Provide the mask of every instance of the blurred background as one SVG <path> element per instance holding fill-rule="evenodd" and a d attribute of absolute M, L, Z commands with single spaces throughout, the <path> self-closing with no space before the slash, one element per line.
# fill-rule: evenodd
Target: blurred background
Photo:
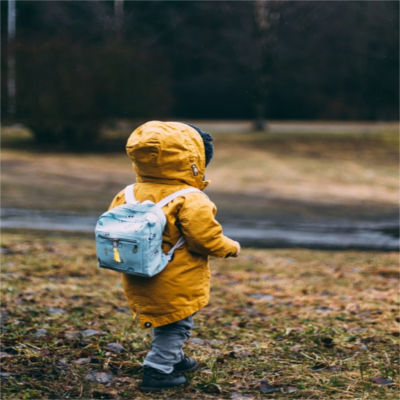
<path fill-rule="evenodd" d="M 1 1 L 2 81 L 2 223 L 5 228 L 30 228 L 92 231 L 97 215 L 106 209 L 114 194 L 135 179 L 129 160 L 124 153 L 124 145 L 131 131 L 141 123 L 151 119 L 189 121 L 210 132 L 215 138 L 216 155 L 206 174 L 213 181 L 208 192 L 219 207 L 219 216 L 227 233 L 249 246 L 278 247 L 355 248 L 385 250 L 398 248 L 398 226 L 399 4 L 395 1 L 242 1 L 20 1 Z"/>

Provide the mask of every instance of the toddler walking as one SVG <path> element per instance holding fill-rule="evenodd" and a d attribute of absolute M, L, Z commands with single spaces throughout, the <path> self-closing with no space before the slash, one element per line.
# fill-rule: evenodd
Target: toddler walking
<path fill-rule="evenodd" d="M 170 388 L 186 383 L 184 372 L 196 369 L 199 363 L 183 354 L 182 346 L 189 336 L 193 325 L 193 315 L 209 302 L 210 279 L 209 255 L 220 257 L 238 256 L 240 252 L 240 244 L 225 236 L 220 225 L 215 219 L 216 207 L 202 192 L 191 192 L 178 197 L 163 207 L 167 221 L 163 235 L 163 250 L 166 254 L 182 235 L 186 242 L 176 249 L 173 258 L 163 271 L 151 278 L 147 278 L 123 274 L 123 287 L 130 308 L 134 316 L 139 316 L 141 326 L 145 328 L 153 328 L 153 339 L 149 353 L 145 356 L 141 389 L 152 391 Z M 179 190 L 192 187 L 202 190 L 209 184 L 204 178 L 205 168 L 210 161 L 213 154 L 212 136 L 194 126 L 178 122 L 150 121 L 138 127 L 129 137 L 126 148 L 128 156 L 131 158 L 137 177 L 134 187 L 134 197 L 140 201 L 150 200 L 156 203 L 167 196 Z M 123 190 L 114 197 L 109 209 L 126 203 Z"/>

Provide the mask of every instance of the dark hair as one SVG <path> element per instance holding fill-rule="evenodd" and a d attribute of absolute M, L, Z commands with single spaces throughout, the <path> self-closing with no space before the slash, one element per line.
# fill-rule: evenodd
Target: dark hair
<path fill-rule="evenodd" d="M 213 137 L 208 133 L 193 125 L 189 123 L 185 123 L 195 129 L 200 135 L 202 137 L 204 145 L 205 151 L 205 157 L 206 161 L 205 165 L 207 166 L 211 160 L 213 156 L 214 152 L 214 147 L 212 143 L 213 139 Z"/>

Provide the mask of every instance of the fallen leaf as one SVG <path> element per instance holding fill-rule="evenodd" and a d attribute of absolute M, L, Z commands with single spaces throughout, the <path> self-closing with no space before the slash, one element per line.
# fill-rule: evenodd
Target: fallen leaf
<path fill-rule="evenodd" d="M 98 335 L 102 335 L 104 333 L 97 330 L 90 329 L 86 329 L 88 330 L 81 331 L 82 336 L 85 337 L 89 337 Z"/>
<path fill-rule="evenodd" d="M 88 374 L 87 374 L 85 378 L 86 380 L 104 384 L 112 382 L 113 380 L 114 379 L 112 374 L 104 372 L 96 372 Z"/>
<path fill-rule="evenodd" d="M 299 344 L 297 344 L 293 346 L 289 349 L 294 352 L 299 352 L 302 348 L 303 347 Z"/>
<path fill-rule="evenodd" d="M 335 366 L 330 366 L 323 364 L 315 364 L 311 369 L 311 370 L 316 372 L 323 371 L 335 371 L 339 369 Z"/>
<path fill-rule="evenodd" d="M 265 381 L 261 381 L 259 387 L 259 391 L 262 393 L 266 394 L 280 392 L 281 388 L 278 386 L 272 386 L 268 384 L 269 383 Z"/>
<path fill-rule="evenodd" d="M 241 359 L 249 357 L 251 354 L 250 352 L 244 351 L 231 351 L 229 354 L 230 357 L 237 359 Z"/>
<path fill-rule="evenodd" d="M 377 376 L 379 377 L 375 377 L 371 378 L 371 381 L 374 383 L 385 386 L 389 386 L 394 384 L 394 381 L 390 379 L 382 377 L 383 376 Z"/>
<path fill-rule="evenodd" d="M 355 343 L 358 345 L 358 349 L 363 350 L 368 350 L 368 348 L 365 344 L 358 341 L 358 342 Z"/>
<path fill-rule="evenodd" d="M 55 307 L 50 307 L 49 310 L 49 314 L 56 315 L 63 314 L 67 312 L 64 309 Z"/>
<path fill-rule="evenodd" d="M 58 361 L 59 366 L 62 366 L 63 367 L 68 365 L 68 361 L 64 358 L 60 359 Z"/>
<path fill-rule="evenodd" d="M 222 340 L 214 339 L 213 340 L 209 340 L 207 343 L 212 346 L 216 346 L 220 345 L 224 343 Z"/>
<path fill-rule="evenodd" d="M 289 386 L 287 387 L 283 387 L 282 390 L 283 393 L 293 393 L 297 391 L 297 387 Z"/>
<path fill-rule="evenodd" d="M 120 352 L 125 351 L 125 349 L 121 344 L 117 343 L 108 343 L 107 346 L 107 348 L 111 351 L 118 353 L 122 353 Z"/>
<path fill-rule="evenodd" d="M 191 338 L 190 341 L 191 342 L 195 344 L 202 345 L 206 342 L 202 339 L 198 338 Z"/>
<path fill-rule="evenodd" d="M 252 400 L 255 398 L 251 397 L 245 396 L 240 393 L 236 392 L 234 392 L 233 394 L 232 392 L 230 399 L 233 400 Z"/>
<path fill-rule="evenodd" d="M 130 312 L 129 308 L 125 307 L 117 307 L 116 309 L 118 312 L 130 314 Z"/>
<path fill-rule="evenodd" d="M 73 331 L 71 332 L 66 332 L 64 333 L 64 337 L 69 340 L 78 340 L 80 336 L 79 332 Z"/>
<path fill-rule="evenodd" d="M 8 353 L 4 352 L 0 352 L 0 359 L 13 358 L 14 356 Z"/>
<path fill-rule="evenodd" d="M 91 362 L 91 358 L 89 357 L 85 358 L 80 358 L 76 360 L 73 361 L 74 364 L 81 365 L 87 364 Z"/>
<path fill-rule="evenodd" d="M 38 329 L 32 334 L 32 337 L 39 338 L 45 337 L 47 334 L 47 330 L 42 328 Z"/>

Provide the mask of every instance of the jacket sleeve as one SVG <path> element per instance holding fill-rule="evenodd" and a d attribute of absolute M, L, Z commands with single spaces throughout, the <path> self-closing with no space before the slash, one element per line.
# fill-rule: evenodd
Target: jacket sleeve
<path fill-rule="evenodd" d="M 196 193 L 187 196 L 180 209 L 178 216 L 180 226 L 189 250 L 204 255 L 211 255 L 219 257 L 228 257 L 235 254 L 238 250 L 238 246 L 236 242 L 224 235 L 221 225 L 215 220 L 216 206 L 205 195 Z"/>

